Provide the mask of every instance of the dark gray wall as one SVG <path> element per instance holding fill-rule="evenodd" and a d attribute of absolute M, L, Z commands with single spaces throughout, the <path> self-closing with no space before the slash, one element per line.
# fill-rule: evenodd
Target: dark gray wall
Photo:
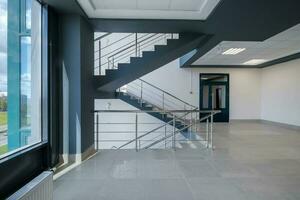
<path fill-rule="evenodd" d="M 82 133 L 81 140 L 81 147 L 82 153 L 94 144 L 94 115 L 92 112 L 94 109 L 93 81 L 94 59 L 94 32 L 91 26 L 86 20 L 81 17 L 80 23 L 81 29 L 80 27 L 81 32 L 80 41 L 81 49 L 80 47 L 81 53 L 81 110 Z"/>
<path fill-rule="evenodd" d="M 93 30 L 87 22 L 81 16 L 65 14 L 66 15 L 60 15 L 59 19 L 60 23 L 60 64 L 62 69 L 66 71 L 66 75 L 65 81 L 67 80 L 68 84 L 64 86 L 63 98 L 68 98 L 68 105 L 63 105 L 68 107 L 68 114 L 69 122 L 68 127 L 69 131 L 69 154 L 77 154 L 85 152 L 90 147 L 94 144 L 94 124 L 93 126 L 94 119 L 92 111 L 94 107 L 92 83 L 93 71 L 94 52 Z"/>
<path fill-rule="evenodd" d="M 59 19 L 60 21 L 60 28 L 59 32 L 60 38 L 59 37 L 60 49 L 60 64 L 62 69 L 66 71 L 69 89 L 68 90 L 64 89 L 63 98 L 68 98 L 69 100 L 68 105 L 63 106 L 68 106 L 69 116 L 68 114 L 69 122 L 69 154 L 76 154 L 78 150 L 77 149 L 76 144 L 80 139 L 80 134 L 78 137 L 78 133 L 77 129 L 80 128 L 81 118 L 81 69 L 81 65 L 80 36 L 80 17 L 76 15 L 60 15 Z M 64 118 L 64 123 L 66 120 Z M 66 126 L 66 124 L 63 125 Z"/>

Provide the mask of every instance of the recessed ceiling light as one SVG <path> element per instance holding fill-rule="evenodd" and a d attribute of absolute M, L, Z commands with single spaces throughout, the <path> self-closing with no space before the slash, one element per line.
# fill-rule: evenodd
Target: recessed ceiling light
<path fill-rule="evenodd" d="M 253 59 L 249 60 L 243 63 L 245 65 L 257 65 L 263 63 L 267 61 L 266 59 Z"/>
<path fill-rule="evenodd" d="M 245 48 L 231 48 L 222 53 L 224 55 L 235 55 L 244 51 L 245 50 L 247 49 Z"/>

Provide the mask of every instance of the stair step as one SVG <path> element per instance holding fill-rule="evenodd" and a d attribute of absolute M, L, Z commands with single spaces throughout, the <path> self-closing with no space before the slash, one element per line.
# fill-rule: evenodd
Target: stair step
<path fill-rule="evenodd" d="M 154 46 L 155 51 L 142 51 L 143 58 L 136 57 L 130 58 L 131 63 L 118 63 L 118 73 L 112 72 L 112 74 L 104 77 L 95 77 L 95 87 L 99 90 L 109 92 L 113 91 L 121 86 L 126 84 L 172 61 L 173 60 L 182 56 L 194 49 L 197 48 L 201 41 L 207 37 L 203 34 L 185 33 L 180 34 L 180 39 L 167 39 L 167 45 L 158 45 Z"/>
<path fill-rule="evenodd" d="M 130 67 L 131 64 L 129 63 L 119 63 L 118 65 L 118 69 L 121 70 L 125 68 Z"/>
<path fill-rule="evenodd" d="M 168 46 L 164 45 L 155 45 L 154 50 L 155 48 L 155 52 L 160 51 L 166 48 Z"/>
<path fill-rule="evenodd" d="M 148 56 L 152 56 L 155 52 L 156 51 L 143 51 L 142 54 L 142 58 L 144 58 Z"/>
<path fill-rule="evenodd" d="M 112 77 L 117 75 L 118 71 L 117 69 L 106 69 L 106 76 L 111 76 Z"/>

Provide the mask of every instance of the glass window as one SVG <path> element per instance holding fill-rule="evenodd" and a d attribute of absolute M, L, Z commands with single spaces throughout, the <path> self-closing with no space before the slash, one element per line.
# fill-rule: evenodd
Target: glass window
<path fill-rule="evenodd" d="M 212 108 L 217 110 L 220 109 L 225 109 L 226 107 L 226 86 L 224 85 L 215 85 L 217 86 L 212 86 L 212 99 L 213 97 L 212 104 Z"/>
<path fill-rule="evenodd" d="M 31 28 L 31 20 L 32 12 L 31 14 L 32 6 L 32 0 L 26 0 L 25 5 L 25 26 L 27 30 L 30 30 Z"/>
<path fill-rule="evenodd" d="M 0 158 L 8 154 L 19 150 L 30 145 L 36 144 L 41 141 L 41 13 L 42 7 L 38 1 L 34 0 L 0 0 L 0 91 Z"/>
<path fill-rule="evenodd" d="M 204 109 L 208 109 L 209 107 L 209 87 L 210 86 L 207 85 L 203 86 L 203 94 L 202 99 L 203 97 L 202 104 L 202 108 Z"/>
<path fill-rule="evenodd" d="M 201 75 L 201 81 L 218 82 L 227 82 L 228 80 L 228 79 L 227 75 Z"/>

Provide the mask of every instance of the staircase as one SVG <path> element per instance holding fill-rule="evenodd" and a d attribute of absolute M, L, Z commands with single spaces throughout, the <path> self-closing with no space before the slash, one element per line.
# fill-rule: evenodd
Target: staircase
<path fill-rule="evenodd" d="M 152 84 L 142 79 L 138 79 L 118 89 L 116 93 L 118 98 L 135 107 L 141 110 L 152 111 L 156 111 L 147 113 L 158 119 L 173 126 L 173 119 L 175 116 L 175 125 L 176 129 L 181 130 L 180 133 L 186 138 L 190 139 L 195 136 L 190 132 L 188 126 L 198 119 L 197 113 L 189 113 L 191 114 L 184 113 L 168 112 L 168 110 L 196 110 L 198 108 L 184 101 Z"/>
<path fill-rule="evenodd" d="M 169 34 L 162 34 L 158 33 L 152 34 L 144 34 L 130 33 L 132 34 L 126 35 L 113 43 L 113 45 L 120 44 L 125 44 L 107 53 L 100 52 L 105 48 L 101 48 L 101 40 L 104 38 L 96 39 L 96 44 L 99 40 L 99 50 L 95 54 L 99 54 L 98 59 L 99 63 L 97 67 L 95 67 L 95 72 L 98 71 L 94 77 L 94 86 L 98 91 L 107 92 L 112 92 L 124 85 L 131 82 L 152 71 L 186 54 L 199 46 L 200 42 L 205 38 L 204 35 L 191 33 Z M 123 41 L 128 41 L 127 43 Z M 101 72 L 105 71 L 105 73 Z"/>
<path fill-rule="evenodd" d="M 199 119 L 201 111 L 196 107 L 186 102 L 150 83 L 138 78 L 176 59 L 185 55 L 198 47 L 205 38 L 205 35 L 190 33 L 182 33 L 178 34 L 170 33 L 131 33 L 116 35 L 118 33 L 105 33 L 95 39 L 95 54 L 94 83 L 95 88 L 99 93 L 102 98 L 118 98 L 139 109 L 138 111 L 128 110 L 96 110 L 96 127 L 100 126 L 99 115 L 101 113 L 135 113 L 135 126 L 134 137 L 130 136 L 123 144 L 117 144 L 111 147 L 117 149 L 126 148 L 135 143 L 135 149 L 146 149 L 155 147 L 164 143 L 165 149 L 167 143 L 172 142 L 172 147 L 175 149 L 176 135 L 181 134 L 184 141 L 199 141 L 197 126 L 198 121 L 206 120 L 207 124 L 207 135 L 206 140 L 208 145 L 209 139 L 208 118 L 216 114 L 214 111 L 208 111 L 209 115 L 203 118 Z M 138 126 L 143 123 L 138 123 L 138 115 L 141 113 L 146 113 L 162 121 L 158 126 L 149 130 L 139 131 Z M 101 131 L 97 127 L 96 134 L 97 137 Z M 120 142 L 118 138 L 107 141 Z M 124 122 L 114 122 L 111 124 L 120 124 L 124 124 Z M 99 138 L 96 138 L 96 144 L 98 149 Z M 129 134 L 134 132 L 128 130 Z M 125 122 L 125 124 L 133 124 Z"/>

